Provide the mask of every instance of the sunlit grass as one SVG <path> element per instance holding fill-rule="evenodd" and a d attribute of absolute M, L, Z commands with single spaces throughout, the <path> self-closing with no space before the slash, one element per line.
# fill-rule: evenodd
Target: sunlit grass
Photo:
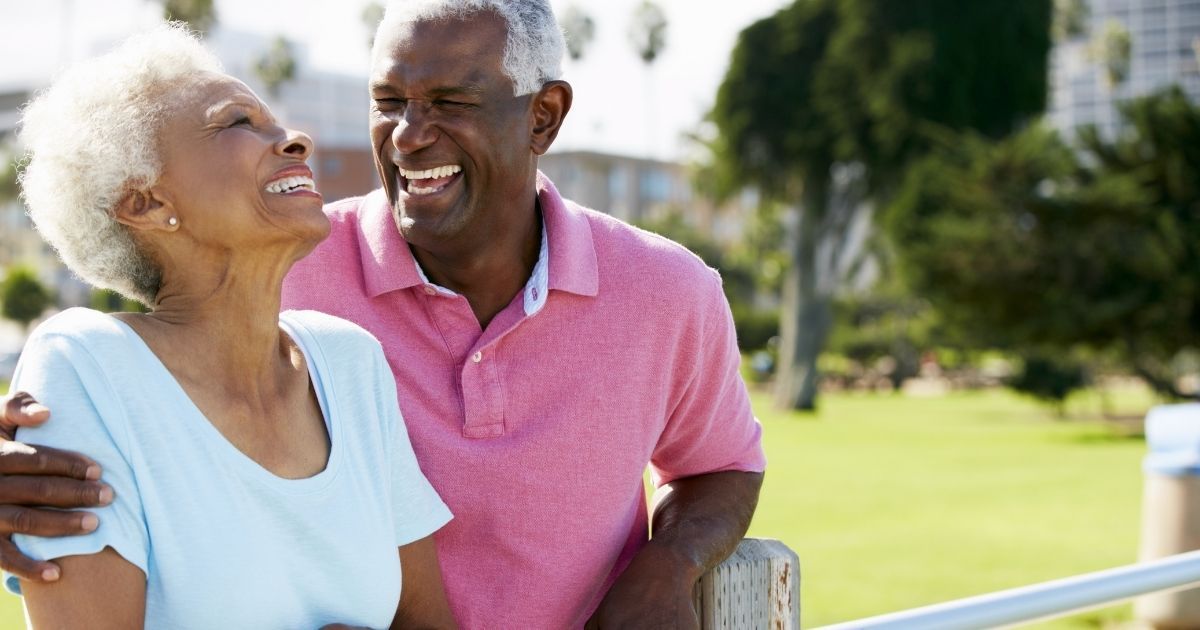
<path fill-rule="evenodd" d="M 772 412 L 765 397 L 754 400 L 765 429 L 769 469 L 751 535 L 781 539 L 800 554 L 802 569 L 802 606 L 804 627 L 843 621 L 1125 564 L 1135 560 L 1139 521 L 1142 443 L 1129 428 L 1082 421 L 1062 421 L 1043 408 L 1007 392 L 990 391 L 921 399 L 892 395 L 827 395 L 817 416 L 804 416 Z M 1043 625 L 1058 628 L 1096 627 L 1101 619 L 1128 617 L 1127 606 Z M 1147 394 L 1135 392 L 1118 395 L 1109 404 L 1127 415 L 1152 403 Z M 1072 400 L 1067 415 L 1092 414 L 1097 403 L 1088 394 Z"/>

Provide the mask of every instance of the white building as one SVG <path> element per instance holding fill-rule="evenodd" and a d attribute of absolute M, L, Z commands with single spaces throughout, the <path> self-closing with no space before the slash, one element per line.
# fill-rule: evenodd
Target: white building
<path fill-rule="evenodd" d="M 687 166 L 679 163 L 589 151 L 552 151 L 539 160 L 539 169 L 549 177 L 564 196 L 583 205 L 633 223 L 662 219 L 668 214 L 678 213 L 693 227 L 720 244 L 729 245 L 743 239 L 747 223 L 756 211 L 759 201 L 757 193 L 751 189 L 718 207 L 709 199 L 694 192 L 691 172 Z"/>
<path fill-rule="evenodd" d="M 1056 128 L 1067 132 L 1085 124 L 1095 124 L 1108 136 L 1118 130 L 1119 115 L 1116 104 L 1157 91 L 1171 84 L 1179 84 L 1194 102 L 1200 103 L 1200 70 L 1197 63 L 1197 47 L 1200 43 L 1200 0 L 1087 0 L 1090 10 L 1087 32 L 1056 45 L 1051 57 L 1050 119 Z M 1118 22 L 1129 32 L 1131 43 L 1129 71 L 1124 81 L 1114 86 L 1108 85 L 1103 67 L 1089 52 L 1091 38 L 1106 29 L 1111 22 Z"/>

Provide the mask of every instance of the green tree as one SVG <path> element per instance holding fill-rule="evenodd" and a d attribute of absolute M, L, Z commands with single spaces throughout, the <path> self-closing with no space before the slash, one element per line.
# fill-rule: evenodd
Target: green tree
<path fill-rule="evenodd" d="M 889 214 L 888 227 L 902 253 L 904 272 L 916 291 L 932 300 L 942 317 L 980 346 L 1066 355 L 1082 348 L 1109 355 L 1167 397 L 1181 397 L 1172 368 L 1181 352 L 1200 347 L 1200 214 L 1200 112 L 1177 87 L 1121 106 L 1125 131 L 1109 139 L 1092 127 L 1080 133 L 1078 154 L 1052 131 L 1036 126 L 999 143 L 977 136 L 947 135 L 941 148 L 913 169 Z"/>
<path fill-rule="evenodd" d="M 26 266 L 14 265 L 9 268 L 0 287 L 0 314 L 26 328 L 48 308 L 52 301 L 51 293 L 38 279 L 34 271 Z"/>
<path fill-rule="evenodd" d="M 15 199 L 19 193 L 17 173 L 17 158 L 11 155 L 8 150 L 0 146 L 0 204 Z"/>
<path fill-rule="evenodd" d="M 775 393 L 780 407 L 814 409 L 817 389 L 817 361 L 833 322 L 831 302 L 839 285 L 864 250 L 856 245 L 856 228 L 876 205 L 886 204 L 910 162 L 928 150 L 933 129 L 972 129 L 999 138 L 1044 108 L 1052 13 L 1050 0 L 1014 3 L 1003 0 L 976 0 L 967 4 L 953 0 L 799 0 L 774 15 L 750 26 L 740 34 L 711 116 L 719 132 L 711 147 L 717 162 L 716 181 L 726 191 L 753 184 L 770 197 L 793 205 L 798 216 L 792 223 L 790 272 L 785 282 L 780 370 Z"/>
<path fill-rule="evenodd" d="M 371 1 L 363 9 L 360 15 L 362 22 L 368 33 L 368 47 L 373 47 L 375 35 L 379 25 L 383 18 L 385 13 L 385 8 L 383 4 L 376 1 Z"/>
<path fill-rule="evenodd" d="M 1055 0 L 1054 27 L 1054 36 L 1056 41 L 1063 41 L 1080 37 L 1086 34 L 1089 30 L 1090 8 L 1085 0 Z"/>
<path fill-rule="evenodd" d="M 1070 356 L 1052 352 L 1031 351 L 1022 358 L 1022 366 L 1019 372 L 1008 379 L 1008 385 L 1014 390 L 1026 394 L 1053 406 L 1060 417 L 1065 416 L 1065 400 L 1073 392 L 1087 386 L 1090 381 L 1089 375 L 1084 363 Z"/>
<path fill-rule="evenodd" d="M 660 6 L 650 0 L 644 0 L 635 9 L 628 34 L 629 39 L 635 50 L 644 63 L 648 65 L 653 64 L 666 46 L 667 18 Z"/>
<path fill-rule="evenodd" d="M 1125 81 L 1130 70 L 1132 45 L 1132 37 L 1128 29 L 1118 20 L 1108 20 L 1102 30 L 1095 34 L 1089 46 L 1089 55 L 1093 61 L 1100 64 L 1106 84 L 1112 89 Z"/>
<path fill-rule="evenodd" d="M 163 14 L 165 19 L 182 21 L 187 23 L 199 33 L 204 34 L 214 25 L 217 19 L 217 15 L 213 0 L 163 0 Z"/>
<path fill-rule="evenodd" d="M 145 306 L 135 300 L 125 297 L 116 291 L 105 289 L 96 289 L 91 292 L 89 302 L 92 309 L 106 313 L 117 312 L 149 312 Z"/>
<path fill-rule="evenodd" d="M 295 78 L 297 66 L 293 49 L 291 42 L 282 36 L 277 36 L 273 41 L 270 48 L 257 60 L 254 66 L 254 72 L 267 88 L 268 92 L 274 97 L 278 98 L 283 85 Z"/>
<path fill-rule="evenodd" d="M 595 22 L 591 16 L 578 5 L 573 3 L 563 13 L 560 19 L 565 35 L 568 52 L 572 60 L 578 61 L 584 57 L 587 48 L 595 38 Z"/>

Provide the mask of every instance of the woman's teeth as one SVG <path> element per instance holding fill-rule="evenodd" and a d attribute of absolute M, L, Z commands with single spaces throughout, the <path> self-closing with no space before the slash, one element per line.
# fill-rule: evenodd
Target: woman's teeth
<path fill-rule="evenodd" d="M 315 183 L 312 178 L 299 176 L 285 178 L 271 182 L 265 187 L 266 193 L 285 194 L 300 189 L 312 191 L 315 190 Z"/>

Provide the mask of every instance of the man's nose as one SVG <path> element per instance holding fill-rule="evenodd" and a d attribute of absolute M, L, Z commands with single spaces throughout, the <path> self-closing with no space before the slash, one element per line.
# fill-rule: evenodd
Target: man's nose
<path fill-rule="evenodd" d="M 392 133 L 392 141 L 397 150 L 401 153 L 413 153 L 434 144 L 438 138 L 438 131 L 433 122 L 429 104 L 416 101 L 409 101 L 406 105 L 405 109 Z"/>

